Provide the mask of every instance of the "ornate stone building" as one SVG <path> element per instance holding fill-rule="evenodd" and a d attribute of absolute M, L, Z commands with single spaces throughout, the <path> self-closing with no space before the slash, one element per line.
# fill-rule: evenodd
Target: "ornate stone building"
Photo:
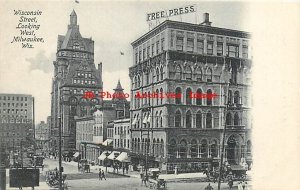
<path fill-rule="evenodd" d="M 134 62 L 133 66 L 129 68 L 131 83 L 131 107 L 132 151 L 137 154 L 137 164 L 145 165 L 145 156 L 149 160 L 148 167 L 160 167 L 163 172 L 173 173 L 176 166 L 179 172 L 200 171 L 207 167 L 219 165 L 222 137 L 225 123 L 227 128 L 225 140 L 225 160 L 233 165 L 237 165 L 244 161 L 251 162 L 251 120 L 249 114 L 249 109 L 251 105 L 251 98 L 249 94 L 251 82 L 250 77 L 251 69 L 249 33 L 235 30 L 213 27 L 206 13 L 206 21 L 201 24 L 196 24 L 167 20 L 133 42 Z M 208 94 L 217 94 L 218 96 L 211 99 L 189 96 L 196 93 Z M 135 97 L 138 93 L 148 95 L 141 98 Z"/>
<path fill-rule="evenodd" d="M 58 36 L 56 59 L 53 63 L 54 65 L 54 76 L 52 84 L 51 101 L 51 133 L 53 137 L 51 141 L 54 154 L 58 149 L 58 130 L 61 125 L 62 132 L 62 149 L 64 153 L 74 153 L 75 149 L 76 130 L 74 116 L 84 117 L 85 116 L 91 115 L 94 105 L 101 105 L 103 99 L 98 96 L 103 87 L 102 76 L 102 63 L 98 64 L 98 68 L 95 67 L 94 60 L 94 41 L 90 38 L 85 38 L 81 36 L 77 22 L 77 16 L 74 9 L 70 16 L 70 23 L 68 26 L 68 30 L 65 36 L 61 35 Z M 84 98 L 83 97 L 86 92 L 94 92 L 95 96 L 88 99 Z M 61 124 L 59 124 L 59 116 L 61 119 Z"/>

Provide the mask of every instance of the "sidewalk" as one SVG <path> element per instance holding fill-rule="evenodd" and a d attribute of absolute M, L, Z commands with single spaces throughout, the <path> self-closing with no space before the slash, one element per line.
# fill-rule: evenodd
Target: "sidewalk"
<path fill-rule="evenodd" d="M 160 173 L 159 178 L 168 180 L 173 179 L 183 179 L 198 178 L 202 178 L 207 176 L 205 175 L 201 172 L 202 173 L 188 173 L 176 174 L 161 174 Z M 98 173 L 99 169 L 106 171 L 106 167 L 97 165 L 90 167 L 90 171 L 93 173 Z M 128 171 L 128 174 L 125 172 L 124 176 L 127 176 L 136 178 L 140 178 L 140 173 L 137 171 Z M 118 170 L 118 173 L 117 172 L 117 170 L 114 172 L 112 167 L 107 167 L 107 172 L 112 173 L 118 174 L 118 175 L 123 175 L 123 170 L 121 169 Z M 64 164 L 67 164 L 78 167 L 78 163 L 73 161 L 69 162 L 65 162 L 63 161 Z"/>

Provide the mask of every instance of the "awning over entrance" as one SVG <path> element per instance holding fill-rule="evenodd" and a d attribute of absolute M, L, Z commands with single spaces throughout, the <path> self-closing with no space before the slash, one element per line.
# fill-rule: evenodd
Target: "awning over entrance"
<path fill-rule="evenodd" d="M 127 152 L 123 152 L 115 159 L 121 162 L 130 162 L 130 160 L 128 156 Z"/>
<path fill-rule="evenodd" d="M 79 156 L 79 154 L 81 153 L 77 152 L 73 155 L 74 158 L 75 156 L 75 158 Z"/>
<path fill-rule="evenodd" d="M 111 139 L 106 139 L 102 144 L 102 145 L 107 146 L 108 146 L 114 141 Z"/>
<path fill-rule="evenodd" d="M 118 156 L 119 156 L 120 152 L 114 151 L 106 158 L 113 160 Z"/>
<path fill-rule="evenodd" d="M 107 151 L 106 151 L 102 152 L 102 153 L 98 158 L 98 159 L 103 161 L 104 160 L 105 160 L 107 156 L 105 155 L 109 152 Z"/>

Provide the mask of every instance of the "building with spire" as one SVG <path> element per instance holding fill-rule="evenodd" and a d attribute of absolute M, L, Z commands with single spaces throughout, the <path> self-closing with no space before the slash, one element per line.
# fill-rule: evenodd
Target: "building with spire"
<path fill-rule="evenodd" d="M 61 126 L 62 136 L 62 150 L 64 154 L 70 154 L 75 152 L 76 123 L 74 117 L 75 116 L 83 117 L 91 115 L 95 106 L 99 106 L 102 105 L 102 98 L 98 96 L 99 92 L 103 90 L 102 73 L 102 63 L 99 64 L 97 69 L 94 63 L 94 41 L 90 38 L 82 37 L 79 30 L 79 26 L 77 23 L 77 16 L 75 11 L 73 10 L 70 16 L 70 23 L 66 35 L 58 35 L 56 59 L 53 63 L 54 67 L 54 75 L 52 83 L 51 100 L 51 145 L 53 153 L 57 153 L 58 147 L 58 130 Z M 83 98 L 84 94 L 92 91 L 96 96 L 89 99 Z M 61 118 L 61 122 L 59 124 L 59 118 Z"/>

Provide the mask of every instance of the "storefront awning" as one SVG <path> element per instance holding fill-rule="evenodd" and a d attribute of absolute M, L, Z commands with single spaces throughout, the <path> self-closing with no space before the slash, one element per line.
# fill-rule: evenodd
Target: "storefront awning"
<path fill-rule="evenodd" d="M 107 156 L 105 155 L 109 152 L 107 151 L 106 151 L 102 152 L 102 153 L 98 158 L 98 159 L 103 161 L 104 160 L 105 160 Z"/>
<path fill-rule="evenodd" d="M 106 158 L 113 160 L 118 156 L 119 156 L 120 152 L 114 151 Z"/>
<path fill-rule="evenodd" d="M 127 152 L 123 152 L 115 159 L 121 162 L 130 162 Z"/>
<path fill-rule="evenodd" d="M 79 154 L 81 153 L 77 152 L 73 155 L 74 158 L 75 156 L 75 158 L 79 156 Z"/>
<path fill-rule="evenodd" d="M 114 141 L 111 139 L 106 139 L 102 144 L 102 145 L 107 146 L 108 146 Z"/>

